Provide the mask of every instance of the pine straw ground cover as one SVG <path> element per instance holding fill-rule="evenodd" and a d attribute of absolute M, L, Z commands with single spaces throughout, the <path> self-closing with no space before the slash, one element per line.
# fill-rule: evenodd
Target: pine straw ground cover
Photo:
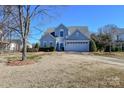
<path fill-rule="evenodd" d="M 27 60 L 23 61 L 19 60 L 21 59 L 21 54 L 19 53 L 15 53 L 11 55 L 7 55 L 3 58 L 9 60 L 6 62 L 8 66 L 19 66 L 26 65 L 33 64 L 39 61 L 37 60 L 40 59 L 41 59 L 43 55 L 44 55 L 48 54 L 47 55 L 52 53 L 38 53 L 32 52 L 34 53 L 28 53 Z"/>
<path fill-rule="evenodd" d="M 19 66 L 32 64 L 37 63 L 35 61 L 31 60 L 27 60 L 23 61 L 19 60 L 14 60 L 16 61 L 8 61 L 7 64 L 9 66 Z"/>

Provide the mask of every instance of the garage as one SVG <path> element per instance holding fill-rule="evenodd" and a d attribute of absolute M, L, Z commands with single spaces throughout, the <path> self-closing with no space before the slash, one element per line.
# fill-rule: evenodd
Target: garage
<path fill-rule="evenodd" d="M 73 51 L 84 52 L 88 52 L 89 50 L 89 41 L 87 40 L 68 40 L 70 41 L 66 41 L 65 44 L 65 51 Z"/>

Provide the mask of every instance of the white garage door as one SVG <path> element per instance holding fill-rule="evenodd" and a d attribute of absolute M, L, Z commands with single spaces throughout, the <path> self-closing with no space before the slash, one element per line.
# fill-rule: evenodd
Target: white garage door
<path fill-rule="evenodd" d="M 66 42 L 65 46 L 65 50 L 68 51 L 82 51 L 86 52 L 89 51 L 89 42 L 87 41 L 70 41 Z"/>

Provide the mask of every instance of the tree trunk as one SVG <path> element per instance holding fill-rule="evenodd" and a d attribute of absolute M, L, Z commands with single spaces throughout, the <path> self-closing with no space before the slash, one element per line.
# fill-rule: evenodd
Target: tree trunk
<path fill-rule="evenodd" d="M 27 58 L 27 40 L 24 38 L 22 42 L 23 43 L 22 56 L 22 61 L 26 60 Z"/>

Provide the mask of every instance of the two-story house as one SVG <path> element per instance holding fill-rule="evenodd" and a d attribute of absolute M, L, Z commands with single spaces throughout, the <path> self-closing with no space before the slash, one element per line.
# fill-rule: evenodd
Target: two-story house
<path fill-rule="evenodd" d="M 66 27 L 65 25 L 61 24 L 59 26 L 55 28 L 50 28 L 46 30 L 48 31 L 45 31 L 44 35 L 41 37 L 40 42 L 40 47 L 53 47 L 58 51 L 63 51 L 61 50 L 68 51 L 81 51 L 88 52 L 89 50 L 90 35 L 88 29 L 88 27 L 86 26 L 74 26 Z"/>

